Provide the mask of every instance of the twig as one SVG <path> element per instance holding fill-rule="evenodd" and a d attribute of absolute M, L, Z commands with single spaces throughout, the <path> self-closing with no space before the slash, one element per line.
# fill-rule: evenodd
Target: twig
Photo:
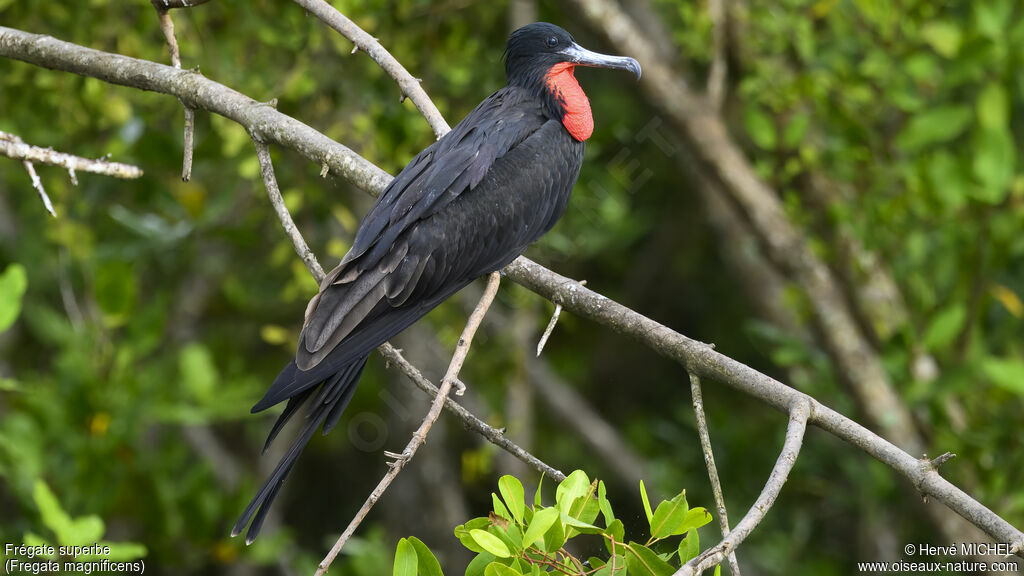
<path fill-rule="evenodd" d="M 56 217 L 56 214 L 51 201 L 42 184 L 42 183 L 31 162 L 27 160 L 23 160 L 23 164 L 31 179 L 32 186 L 38 193 L 43 203 L 45 208 L 51 216 Z"/>
<path fill-rule="evenodd" d="M 727 67 L 726 43 L 728 31 L 728 15 L 727 0 L 709 0 L 709 8 L 712 25 L 713 39 L 713 57 L 711 62 L 707 84 L 708 100 L 715 111 L 720 111 L 726 95 Z"/>
<path fill-rule="evenodd" d="M 390 469 L 370 495 L 362 507 L 316 570 L 315 576 L 323 576 L 344 545 L 377 501 L 387 489 L 404 466 L 409 462 L 426 439 L 427 434 L 440 414 L 443 405 L 461 369 L 477 329 L 496 295 L 500 281 L 500 274 L 494 271 L 489 277 L 487 286 L 481 299 L 465 326 L 446 374 L 426 416 L 399 457 L 390 465 Z"/>
<path fill-rule="evenodd" d="M 4 132 L 0 132 L 0 155 L 37 164 L 53 165 L 62 167 L 69 171 L 73 183 L 77 184 L 77 179 L 73 175 L 75 171 L 80 171 L 127 179 L 133 179 L 141 177 L 144 171 L 135 166 L 109 161 L 105 159 L 89 159 L 55 151 L 50 148 L 44 148 L 27 144 L 18 136 Z"/>
<path fill-rule="evenodd" d="M 564 473 L 543 462 L 507 438 L 500 430 L 489 425 L 458 403 L 449 398 L 445 402 L 444 407 L 461 420 L 466 428 L 480 435 L 495 445 L 511 454 L 528 465 L 557 482 L 565 479 Z M 418 369 L 409 362 L 390 344 L 384 344 L 378 350 L 390 365 L 395 365 L 405 374 L 412 383 L 425 392 L 433 397 L 437 396 L 438 390 Z"/>
<path fill-rule="evenodd" d="M 802 445 L 807 423 L 811 413 L 811 402 L 801 399 L 794 403 L 789 412 L 789 421 L 783 448 L 764 488 L 752 507 L 731 533 L 717 545 L 698 555 L 676 571 L 675 576 L 691 576 L 717 565 L 736 549 L 764 518 L 778 496 L 795 463 Z"/>
<path fill-rule="evenodd" d="M 691 374 L 690 379 L 691 391 L 698 429 L 699 436 L 718 514 L 719 523 L 723 539 L 727 539 L 730 534 L 730 530 L 725 503 L 711 444 L 703 403 L 700 378 Z M 735 551 L 731 550 L 728 554 L 729 565 L 732 576 L 740 576 L 740 571 Z"/>
<path fill-rule="evenodd" d="M 387 73 L 395 79 L 401 89 L 403 101 L 407 96 L 424 117 L 438 138 L 450 131 L 450 127 L 421 86 L 420 81 L 415 78 L 372 36 L 366 32 L 336 9 L 323 0 L 294 0 L 297 4 L 354 43 L 356 48 L 365 52 Z"/>
<path fill-rule="evenodd" d="M 270 200 L 285 232 L 291 240 L 296 251 L 317 283 L 320 284 L 325 276 L 324 270 L 307 244 L 295 224 L 285 204 L 276 179 L 268 146 L 255 135 L 251 135 L 256 150 L 262 177 Z"/>
<path fill-rule="evenodd" d="M 536 349 L 536 356 L 539 357 L 543 350 L 558 321 L 562 308 L 561 304 L 556 304 L 553 314 L 538 343 Z"/>
<path fill-rule="evenodd" d="M 168 0 L 150 0 L 157 11 L 161 29 L 169 47 L 172 64 L 176 69 L 181 69 L 180 52 L 174 32 L 174 25 L 169 13 Z M 183 163 L 182 180 L 187 182 L 191 179 L 194 145 L 195 110 L 179 99 L 184 109 Z M 182 6 L 173 6 L 178 7 L 191 6 L 187 3 L 183 2 Z M 204 2 L 194 2 L 193 5 Z"/>

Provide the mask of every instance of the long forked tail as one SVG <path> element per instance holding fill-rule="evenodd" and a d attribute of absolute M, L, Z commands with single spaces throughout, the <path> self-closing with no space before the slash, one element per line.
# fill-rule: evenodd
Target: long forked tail
<path fill-rule="evenodd" d="M 264 399 L 253 408 L 254 412 L 265 409 L 284 398 L 268 403 L 276 391 L 286 388 L 290 393 L 286 407 L 273 426 L 264 447 L 264 453 L 283 427 L 303 404 L 313 397 L 307 411 L 306 420 L 297 436 L 283 457 L 234 525 L 231 535 L 238 536 L 252 520 L 246 535 L 246 543 L 251 544 L 258 535 L 273 501 L 300 454 L 318 427 L 322 425 L 324 436 L 337 424 L 343 411 L 351 399 L 368 357 L 362 355 L 336 373 L 323 380 L 318 388 L 316 381 L 303 383 L 301 379 L 304 373 L 296 369 L 293 361 L 284 369 Z"/>

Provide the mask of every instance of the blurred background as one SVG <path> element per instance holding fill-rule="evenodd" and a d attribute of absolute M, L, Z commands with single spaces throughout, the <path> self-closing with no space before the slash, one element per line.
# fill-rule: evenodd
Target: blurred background
<path fill-rule="evenodd" d="M 931 455 L 957 453 L 942 473 L 1017 527 L 1024 524 L 1024 350 L 1021 345 L 1024 283 L 1024 162 L 1024 4 L 1016 0 L 620 0 L 660 63 L 696 93 L 712 84 L 731 143 L 741 149 L 809 256 L 821 262 L 841 297 L 830 303 L 844 310 L 896 404 L 879 406 L 853 382 L 820 319 L 828 309 L 778 252 L 766 253 L 735 195 L 715 180 L 680 123 L 624 74 L 580 69 L 577 76 L 591 99 L 596 126 L 571 206 L 560 224 L 527 255 L 664 324 L 798 388 L 876 431 L 888 417 L 910 423 L 913 433 L 895 443 Z M 181 182 L 182 110 L 176 99 L 0 59 L 0 128 L 36 145 L 139 165 L 146 176 L 133 182 L 80 173 L 75 187 L 61 168 L 36 166 L 59 217 L 47 215 L 19 161 L 0 158 L 0 319 L 9 319 L 0 331 L 0 542 L 57 542 L 54 523 L 120 544 L 126 557 L 143 553 L 150 573 L 309 574 L 386 470 L 384 450 L 400 450 L 426 410 L 426 397 L 374 356 L 338 429 L 308 445 L 255 545 L 228 537 L 231 526 L 287 443 L 259 453 L 275 414 L 249 415 L 249 409 L 292 355 L 306 302 L 317 289 L 270 209 L 247 132 L 224 118 L 198 111 L 193 180 Z M 663 498 L 685 489 L 691 506 L 713 507 L 683 368 L 604 328 L 565 312 L 540 359 L 533 351 L 554 306 L 506 281 L 461 373 L 470 389 L 460 402 L 554 467 L 601 477 L 632 538 L 646 537 L 637 481 Z M 278 100 L 278 108 L 395 173 L 434 138 L 425 121 L 373 61 L 291 2 L 214 2 L 172 13 L 184 65 L 260 101 Z M 813 428 L 792 476 L 767 519 L 738 552 L 745 574 L 848 574 L 857 561 L 901 559 L 906 542 L 945 544 L 977 538 L 878 461 Z M 588 49 L 622 54 L 581 11 L 584 1 L 348 0 L 332 3 L 377 38 L 416 76 L 452 125 L 505 82 L 501 57 L 509 30 L 538 18 L 560 24 Z M 427 444 L 372 513 L 333 570 L 363 576 L 389 573 L 396 539 L 415 534 L 434 549 L 449 574 L 460 574 L 470 555 L 451 534 L 455 525 L 488 512 L 497 476 L 511 472 L 535 487 L 539 476 L 443 414 Z M 134 57 L 170 62 L 154 9 L 147 1 L 49 2 L 0 0 L 0 24 Z M 781 446 L 786 418 L 738 392 L 708 381 L 703 393 L 727 503 L 735 523 L 759 493 Z M 273 149 L 278 179 L 302 233 L 328 269 L 343 255 L 372 198 L 289 150 Z M 481 282 L 442 306 L 394 342 L 434 381 L 441 377 Z M 705 545 L 718 540 L 714 522 L 701 530 Z"/>

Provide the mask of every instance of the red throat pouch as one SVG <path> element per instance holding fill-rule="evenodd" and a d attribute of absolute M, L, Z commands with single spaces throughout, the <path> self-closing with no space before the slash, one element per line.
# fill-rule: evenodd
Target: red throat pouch
<path fill-rule="evenodd" d="M 544 77 L 548 87 L 562 104 L 566 113 L 562 121 L 568 132 L 578 141 L 586 141 L 593 132 L 594 124 L 589 100 L 574 76 L 575 64 L 564 62 L 553 66 Z"/>

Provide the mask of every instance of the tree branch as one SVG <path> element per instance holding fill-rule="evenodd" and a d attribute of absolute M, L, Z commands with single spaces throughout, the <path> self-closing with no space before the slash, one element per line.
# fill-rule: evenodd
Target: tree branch
<path fill-rule="evenodd" d="M 1017 554 L 1024 558 L 1024 534 L 983 505 L 943 478 L 934 470 L 922 471 L 917 459 L 863 426 L 831 409 L 816 400 L 716 351 L 707 345 L 684 336 L 620 304 L 539 265 L 521 256 L 504 270 L 506 277 L 570 311 L 608 327 L 614 331 L 634 338 L 651 349 L 681 364 L 691 374 L 727 385 L 756 398 L 776 409 L 785 412 L 800 399 L 809 400 L 812 408 L 810 423 L 852 444 L 895 470 L 905 477 L 923 493 L 933 497 L 1000 542 L 1010 543 Z"/>
<path fill-rule="evenodd" d="M 718 514 L 718 519 L 724 541 L 729 537 L 730 531 L 727 512 L 711 444 L 703 404 L 700 378 L 691 374 L 690 378 L 692 399 L 694 407 L 699 436 Z M 740 571 L 734 548 L 728 554 L 731 576 L 740 576 Z"/>
<path fill-rule="evenodd" d="M 0 132 L 0 155 L 37 164 L 43 164 L 63 167 L 72 175 L 79 171 L 105 175 L 125 179 L 135 179 L 143 176 L 143 170 L 135 166 L 116 162 L 111 162 L 105 159 L 89 159 L 55 151 L 51 148 L 44 148 L 27 144 L 18 136 L 4 132 Z"/>
<path fill-rule="evenodd" d="M 707 82 L 707 89 L 709 102 L 715 111 L 721 111 L 726 95 L 727 73 L 727 56 L 726 51 L 727 47 L 728 21 L 729 11 L 727 5 L 728 0 L 709 0 L 709 10 L 712 24 L 713 48 L 712 60 Z"/>
<path fill-rule="evenodd" d="M 764 488 L 752 507 L 732 532 L 717 545 L 709 549 L 692 559 L 675 572 L 675 576 L 692 576 L 717 565 L 728 556 L 734 561 L 733 552 L 760 523 L 776 500 L 795 463 L 801 448 L 811 410 L 811 403 L 804 399 L 798 399 L 789 410 L 789 421 L 783 448 Z"/>
<path fill-rule="evenodd" d="M 312 161 L 329 169 L 363 190 L 379 193 L 392 177 L 361 156 L 301 122 L 279 112 L 271 106 L 256 101 L 234 90 L 204 77 L 198 72 L 180 70 L 161 64 L 87 48 L 52 38 L 0 26 L 0 56 L 16 59 L 38 66 L 96 78 L 114 84 L 173 95 L 192 107 L 216 113 L 236 122 L 266 142 L 273 142 L 298 152 Z"/>
<path fill-rule="evenodd" d="M 440 414 L 443 405 L 457 378 L 471 345 L 473 338 L 496 294 L 500 283 L 500 273 L 494 272 L 489 276 L 487 286 L 480 301 L 468 320 L 456 347 L 454 354 L 438 393 L 423 421 L 397 459 L 389 464 L 390 468 L 324 559 L 320 563 L 314 576 L 321 576 L 326 573 L 329 567 L 355 530 L 404 467 L 413 457 L 418 449 L 425 441 L 428 433 Z"/>
<path fill-rule="evenodd" d="M 424 117 L 438 139 L 451 129 L 421 86 L 419 80 L 415 78 L 373 37 L 324 0 L 296 0 L 294 1 L 355 44 L 356 48 L 365 52 L 386 72 L 397 82 L 402 92 L 402 100 L 408 97 Z"/>

